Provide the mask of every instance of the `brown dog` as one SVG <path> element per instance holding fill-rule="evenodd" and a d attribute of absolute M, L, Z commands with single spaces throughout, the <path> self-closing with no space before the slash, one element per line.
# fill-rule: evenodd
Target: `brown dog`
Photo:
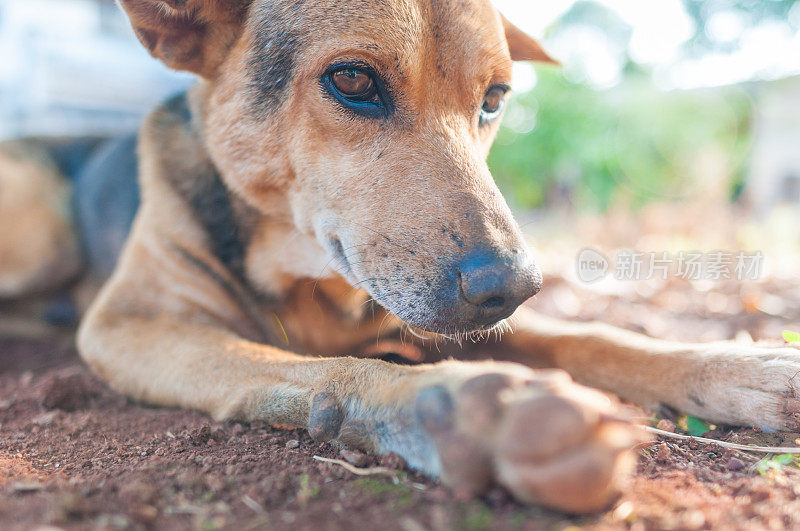
<path fill-rule="evenodd" d="M 592 511 L 606 506 L 630 462 L 628 450 L 637 437 L 602 395 L 571 382 L 563 372 L 530 370 L 547 365 L 567 370 L 578 382 L 608 390 L 649 407 L 666 406 L 718 422 L 782 429 L 798 427 L 794 377 L 800 369 L 797 350 L 743 348 L 728 344 L 686 345 L 668 343 L 598 325 L 572 325 L 517 310 L 515 333 L 481 348 L 515 363 L 450 361 L 413 367 L 351 357 L 316 357 L 364 353 L 379 338 L 397 337 L 405 326 L 423 352 L 435 338 L 498 330 L 519 305 L 540 290 L 541 276 L 485 163 L 510 83 L 512 60 L 549 60 L 537 43 L 500 17 L 488 0 L 390 0 L 339 2 L 323 0 L 121 0 L 143 45 L 172 68 L 195 71 L 203 79 L 191 92 L 154 111 L 143 126 L 140 145 L 142 204 L 117 269 L 87 314 L 79 333 L 79 349 L 89 364 L 118 391 L 149 403 L 200 409 L 222 419 L 263 419 L 276 424 L 307 427 L 313 438 L 378 453 L 396 452 L 417 468 L 462 491 L 478 493 L 494 482 L 507 487 L 518 499 L 570 511 Z M 472 360 L 477 355 L 451 346 L 446 351 Z"/>

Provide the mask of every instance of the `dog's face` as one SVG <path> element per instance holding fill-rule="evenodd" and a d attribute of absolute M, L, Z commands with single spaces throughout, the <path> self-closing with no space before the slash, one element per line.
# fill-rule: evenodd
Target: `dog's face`
<path fill-rule="evenodd" d="M 350 283 L 367 291 L 387 309 L 410 324 L 439 333 L 491 328 L 537 292 L 542 280 L 518 228 L 484 161 L 500 122 L 511 81 L 512 54 L 515 59 L 548 60 L 536 43 L 501 18 L 487 0 L 384 0 L 337 2 L 330 0 L 122 0 L 138 35 L 151 52 L 173 67 L 192 70 L 209 81 L 205 117 L 207 146 L 227 183 L 251 204 L 264 212 L 273 212 L 276 190 L 290 203 L 292 220 L 299 230 L 314 235 Z"/>

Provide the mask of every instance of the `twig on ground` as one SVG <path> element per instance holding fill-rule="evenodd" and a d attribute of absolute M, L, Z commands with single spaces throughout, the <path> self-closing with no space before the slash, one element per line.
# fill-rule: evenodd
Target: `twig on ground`
<path fill-rule="evenodd" d="M 244 495 L 242 498 L 242 502 L 255 513 L 261 515 L 265 514 L 266 511 L 264 509 L 261 505 L 248 495 Z"/>
<path fill-rule="evenodd" d="M 383 467 L 361 468 L 355 466 L 343 460 L 326 458 L 320 456 L 314 455 L 313 459 L 318 461 L 330 463 L 338 465 L 355 474 L 360 476 L 379 475 L 386 475 L 394 477 L 397 475 L 397 471 L 392 469 Z"/>
<path fill-rule="evenodd" d="M 662 436 L 683 440 L 692 440 L 703 443 L 710 444 L 714 444 L 721 447 L 737 450 L 764 453 L 789 454 L 800 454 L 800 448 L 796 447 L 779 447 L 753 446 L 727 442 L 708 438 L 679 434 L 647 426 L 641 426 L 645 431 Z"/>

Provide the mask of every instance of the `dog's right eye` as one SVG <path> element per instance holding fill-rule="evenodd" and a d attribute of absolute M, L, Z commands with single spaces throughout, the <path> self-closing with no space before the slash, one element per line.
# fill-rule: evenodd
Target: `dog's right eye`
<path fill-rule="evenodd" d="M 375 84 L 370 76 L 365 72 L 351 68 L 348 68 L 336 71 L 331 74 L 333 85 L 346 97 L 358 101 L 369 101 L 374 99 L 377 95 Z"/>
<path fill-rule="evenodd" d="M 361 63 L 353 63 L 351 64 L 342 64 L 331 67 L 323 77 L 322 84 L 329 94 L 335 98 L 340 104 L 353 113 L 369 118 L 385 118 L 392 114 L 393 108 L 389 94 L 379 76 L 368 66 Z"/>

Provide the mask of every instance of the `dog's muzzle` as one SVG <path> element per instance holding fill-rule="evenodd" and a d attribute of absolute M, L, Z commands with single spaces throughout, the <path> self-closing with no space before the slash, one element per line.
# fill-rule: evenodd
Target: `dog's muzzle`
<path fill-rule="evenodd" d="M 504 252 L 475 252 L 468 255 L 458 264 L 457 284 L 454 288 L 458 290 L 455 315 L 461 323 L 459 327 L 481 329 L 493 326 L 504 319 L 511 316 L 520 305 L 540 291 L 542 283 L 541 271 L 533 262 L 526 250 L 518 249 L 510 253 Z"/>
<path fill-rule="evenodd" d="M 425 316 L 421 316 L 420 308 L 416 308 L 413 319 L 406 319 L 411 324 L 429 331 L 447 334 L 473 332 L 490 329 L 512 315 L 517 308 L 540 291 L 542 284 L 542 274 L 527 252 L 521 249 L 513 251 L 475 251 L 461 257 L 458 261 L 440 273 L 438 285 L 432 291 L 424 312 Z"/>

